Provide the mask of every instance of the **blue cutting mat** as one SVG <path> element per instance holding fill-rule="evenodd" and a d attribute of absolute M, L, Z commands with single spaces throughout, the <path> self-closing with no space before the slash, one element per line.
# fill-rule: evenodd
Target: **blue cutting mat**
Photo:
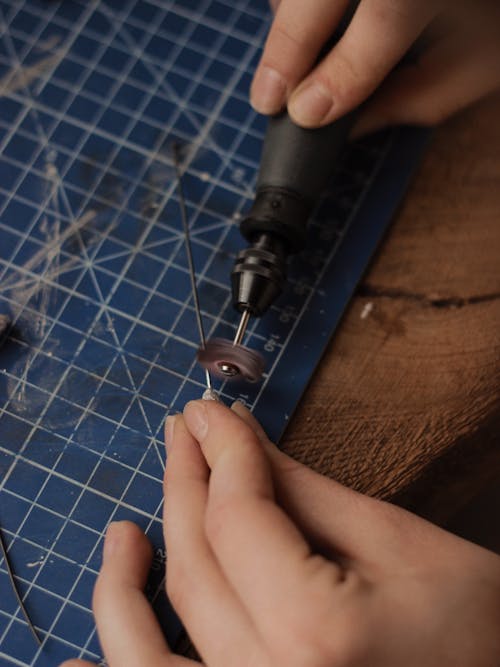
<path fill-rule="evenodd" d="M 198 342 L 170 153 L 173 139 L 185 144 L 185 186 L 205 327 L 210 336 L 233 337 L 236 318 L 230 303 L 229 274 L 235 254 L 243 245 L 236 225 L 252 198 L 265 123 L 248 106 L 247 93 L 270 18 L 265 0 L 77 0 L 0 0 L 0 312 L 11 316 L 14 325 L 0 349 L 0 523 L 22 597 L 44 643 L 38 651 L 14 600 L 2 560 L 0 570 L 0 665 L 52 666 L 75 655 L 98 661 L 101 655 L 90 610 L 91 590 L 99 567 L 103 534 L 109 520 L 133 519 L 147 531 L 157 550 L 149 592 L 174 639 L 179 628 L 162 595 L 161 573 L 165 556 L 161 536 L 162 423 L 167 412 L 180 410 L 188 399 L 201 396 L 204 377 L 194 360 Z M 269 373 L 258 386 L 222 386 L 223 399 L 244 398 L 274 437 L 279 438 L 398 202 L 425 140 L 425 134 L 407 130 L 389 132 L 356 144 L 347 151 L 331 190 L 312 226 L 309 247 L 293 264 L 289 291 L 265 318 L 252 324 L 247 344 L 264 352 Z"/>

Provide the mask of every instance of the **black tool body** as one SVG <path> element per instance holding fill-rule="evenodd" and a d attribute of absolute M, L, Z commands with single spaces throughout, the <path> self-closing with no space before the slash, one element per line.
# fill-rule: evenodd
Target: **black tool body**
<path fill-rule="evenodd" d="M 353 114 L 349 114 L 327 126 L 315 129 L 307 129 L 297 126 L 286 112 L 270 118 L 264 142 L 255 200 L 240 226 L 241 233 L 250 243 L 249 247 L 239 253 L 232 272 L 233 305 L 241 312 L 248 310 L 253 316 L 261 316 L 281 293 L 286 281 L 286 269 L 288 256 L 304 248 L 307 236 L 307 223 L 338 162 L 338 157 L 353 121 Z"/>
<path fill-rule="evenodd" d="M 338 157 L 346 140 L 355 117 L 354 111 L 324 127 L 312 129 L 302 128 L 294 123 L 286 111 L 270 118 L 264 140 L 255 198 L 250 210 L 239 226 L 242 234 L 251 244 L 238 255 L 231 275 L 232 281 L 233 304 L 239 312 L 248 312 L 254 316 L 261 316 L 281 293 L 286 283 L 287 260 L 290 255 L 304 248 L 307 236 L 307 223 L 338 162 Z M 360 0 L 351 0 L 343 17 L 334 33 L 323 48 L 318 59 L 318 63 L 340 39 L 350 22 Z"/>

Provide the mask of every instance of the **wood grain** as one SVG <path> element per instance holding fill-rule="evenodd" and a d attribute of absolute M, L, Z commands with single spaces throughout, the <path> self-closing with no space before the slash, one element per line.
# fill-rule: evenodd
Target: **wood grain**
<path fill-rule="evenodd" d="M 438 129 L 418 173 L 386 239 L 349 308 L 282 441 L 283 449 L 312 467 L 366 493 L 392 499 L 441 523 L 484 484 L 500 478 L 500 127 L 500 94 L 470 109 Z"/>

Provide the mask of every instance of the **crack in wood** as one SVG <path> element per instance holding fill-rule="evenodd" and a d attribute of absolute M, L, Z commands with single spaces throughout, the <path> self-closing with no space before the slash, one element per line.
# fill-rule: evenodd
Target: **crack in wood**
<path fill-rule="evenodd" d="M 402 290 L 397 288 L 393 288 L 379 287 L 366 283 L 358 287 L 356 294 L 357 296 L 371 298 L 379 298 L 402 299 L 418 302 L 430 307 L 439 308 L 461 308 L 465 306 L 494 301 L 500 299 L 500 292 L 496 292 L 468 297 L 430 297 L 424 294 Z"/>

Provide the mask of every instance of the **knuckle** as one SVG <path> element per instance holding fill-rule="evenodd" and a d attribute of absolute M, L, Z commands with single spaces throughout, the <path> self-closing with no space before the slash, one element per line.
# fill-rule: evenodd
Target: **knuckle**
<path fill-rule="evenodd" d="M 414 12 L 414 3 L 412 2 L 397 0 L 368 0 L 371 12 L 373 17 L 381 22 L 393 22 L 395 18 L 401 21 L 405 21 L 409 20 Z"/>
<path fill-rule="evenodd" d="M 349 105 L 354 104 L 361 100 L 370 89 L 370 83 L 373 78 L 372 73 L 367 68 L 363 71 L 351 56 L 349 50 L 339 46 L 332 54 L 331 62 L 326 61 L 324 67 L 319 67 L 317 73 L 317 77 L 321 84 L 330 90 L 334 92 L 336 100 L 344 105 Z"/>
<path fill-rule="evenodd" d="M 284 21 L 276 20 L 272 26 L 273 37 L 288 46 L 291 46 L 295 49 L 300 49 L 304 47 L 305 41 L 303 36 L 297 26 L 290 25 Z"/>
<path fill-rule="evenodd" d="M 297 658 L 297 665 L 310 665 L 316 667 L 328 667 L 334 664 L 338 667 L 349 667 L 357 663 L 363 642 L 360 632 L 363 624 L 361 609 L 358 603 L 364 587 L 360 577 L 352 571 L 339 585 L 332 581 L 332 573 L 319 567 L 315 585 L 309 590 L 303 603 L 290 608 L 283 620 L 286 628 L 286 638 L 293 637 L 293 653 Z M 330 627 L 336 627 L 335 634 L 324 631 Z M 285 650 L 291 641 L 287 639 L 284 643 Z"/>
<path fill-rule="evenodd" d="M 266 66 L 279 72 L 290 85 L 297 80 L 298 71 L 304 69 L 305 63 L 314 57 L 315 50 L 314 41 L 311 41 L 301 28 L 283 20 L 275 19 L 265 47 L 261 63 Z"/>
<path fill-rule="evenodd" d="M 338 48 L 334 51 L 336 71 L 334 75 L 338 78 L 340 82 L 344 80 L 347 81 L 349 86 L 360 83 L 364 79 L 362 72 L 360 72 L 355 62 L 346 49 L 341 47 L 339 43 Z M 325 74 L 330 75 L 329 78 L 334 74 L 326 71 Z"/>

